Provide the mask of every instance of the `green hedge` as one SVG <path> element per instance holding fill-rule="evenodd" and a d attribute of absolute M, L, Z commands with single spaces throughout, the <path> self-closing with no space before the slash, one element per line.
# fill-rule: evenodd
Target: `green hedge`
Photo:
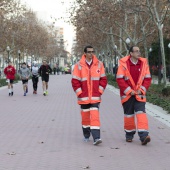
<path fill-rule="evenodd" d="M 0 87 L 5 86 L 7 85 L 6 78 L 1 78 L 0 81 Z M 15 83 L 19 82 L 17 81 L 20 80 L 20 76 L 17 74 L 16 73 L 14 83 Z"/>
<path fill-rule="evenodd" d="M 164 86 L 162 85 L 155 84 L 151 84 L 151 85 L 148 91 L 147 92 L 147 101 L 151 103 L 161 107 L 165 110 L 170 114 L 170 87 L 164 88 Z M 113 75 L 108 74 L 107 76 L 108 80 L 108 84 L 112 85 L 117 88 L 118 88 L 118 86 Z"/>
<path fill-rule="evenodd" d="M 0 87 L 8 85 L 7 84 L 6 79 L 2 78 L 4 79 L 0 79 Z"/>

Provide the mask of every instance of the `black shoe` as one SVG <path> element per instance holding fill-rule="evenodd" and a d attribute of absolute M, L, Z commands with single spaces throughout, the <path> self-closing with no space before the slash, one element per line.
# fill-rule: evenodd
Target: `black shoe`
<path fill-rule="evenodd" d="M 46 93 L 43 93 L 44 96 L 46 96 Z"/>
<path fill-rule="evenodd" d="M 11 96 L 13 96 L 13 92 L 11 92 Z"/>
<path fill-rule="evenodd" d="M 93 145 L 97 145 L 103 142 L 102 141 L 101 139 L 96 139 L 93 144 Z"/>
<path fill-rule="evenodd" d="M 145 139 L 140 143 L 143 145 L 147 145 L 147 142 L 148 144 L 151 140 L 150 136 L 146 136 Z"/>
<path fill-rule="evenodd" d="M 127 137 L 126 142 L 132 142 L 132 139 L 128 139 Z"/>
<path fill-rule="evenodd" d="M 9 96 L 11 96 L 11 93 L 9 93 Z"/>

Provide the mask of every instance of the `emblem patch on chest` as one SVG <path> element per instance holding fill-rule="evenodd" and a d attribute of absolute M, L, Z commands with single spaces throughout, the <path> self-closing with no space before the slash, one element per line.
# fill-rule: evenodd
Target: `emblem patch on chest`
<path fill-rule="evenodd" d="M 100 71 L 98 68 L 96 71 L 99 75 Z"/>

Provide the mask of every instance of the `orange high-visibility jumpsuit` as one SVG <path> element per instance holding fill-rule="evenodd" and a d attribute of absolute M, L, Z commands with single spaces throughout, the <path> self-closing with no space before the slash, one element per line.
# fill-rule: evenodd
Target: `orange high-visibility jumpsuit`
<path fill-rule="evenodd" d="M 74 67 L 72 81 L 72 86 L 77 96 L 78 102 L 81 106 L 82 125 L 84 137 L 89 139 L 90 135 L 90 131 L 92 135 L 94 140 L 100 138 L 100 129 L 99 110 L 99 104 L 101 101 L 101 95 L 102 95 L 107 84 L 107 79 L 105 74 L 105 70 L 102 62 L 98 60 L 96 56 L 93 56 L 92 63 L 93 64 L 89 67 L 86 62 L 86 58 L 84 54 L 81 59 Z"/>
<path fill-rule="evenodd" d="M 139 77 L 137 83 L 135 83 L 130 73 L 130 66 L 128 63 L 130 56 L 123 57 L 125 58 L 120 59 L 119 65 L 117 73 L 117 82 L 119 86 L 120 90 L 121 101 L 124 109 L 124 129 L 126 133 L 126 138 L 133 139 L 133 135 L 135 134 L 137 128 L 141 142 L 147 135 L 148 137 L 148 120 L 146 114 L 145 108 L 146 98 L 146 92 L 149 87 L 151 83 L 151 77 L 147 61 L 145 58 L 139 58 L 139 59 L 141 63 L 139 71 Z M 131 96 L 131 92 L 134 91 L 138 91 L 136 90 L 140 90 L 142 94 L 140 95 L 136 94 L 135 96 Z M 136 124 L 135 121 L 135 115 L 136 117 Z"/>

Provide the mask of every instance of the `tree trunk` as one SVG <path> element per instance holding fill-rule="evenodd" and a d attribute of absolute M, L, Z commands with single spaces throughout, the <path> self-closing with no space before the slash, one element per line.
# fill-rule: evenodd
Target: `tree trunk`
<path fill-rule="evenodd" d="M 160 45 L 162 60 L 163 74 L 163 83 L 165 88 L 167 84 L 166 81 L 166 66 L 165 57 L 164 44 L 163 37 L 163 33 L 162 28 L 163 30 L 162 24 L 160 25 L 159 23 L 158 27 L 159 31 Z"/>

